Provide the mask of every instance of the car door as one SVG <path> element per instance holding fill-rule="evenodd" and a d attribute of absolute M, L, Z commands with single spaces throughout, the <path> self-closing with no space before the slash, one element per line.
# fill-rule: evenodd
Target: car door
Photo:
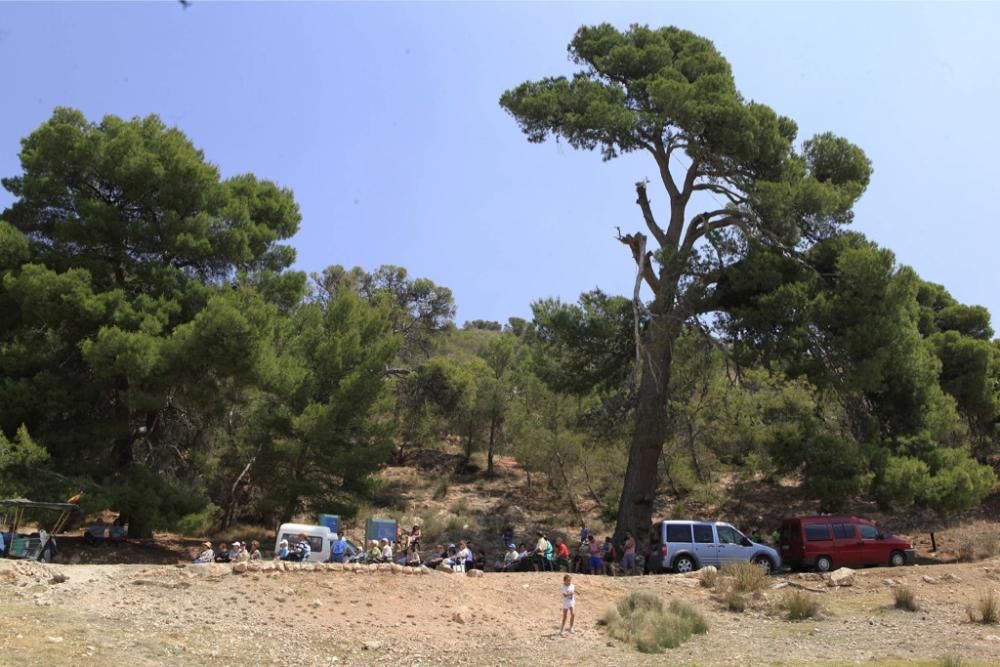
<path fill-rule="evenodd" d="M 729 562 L 749 561 L 752 554 L 752 548 L 745 547 L 743 544 L 745 537 L 734 528 L 726 524 L 716 524 L 715 528 L 717 533 L 718 545 L 718 561 L 721 566 Z"/>
<path fill-rule="evenodd" d="M 888 564 L 889 559 L 889 555 L 886 550 L 884 541 L 879 539 L 880 531 L 874 526 L 867 524 L 857 524 L 856 526 L 858 537 L 857 543 L 858 555 L 858 562 L 869 565 L 880 564 Z"/>
<path fill-rule="evenodd" d="M 838 564 L 849 565 L 854 565 L 865 562 L 862 554 L 855 524 L 849 521 L 842 522 L 834 522 L 831 527 L 833 532 L 835 557 Z"/>
<path fill-rule="evenodd" d="M 714 529 L 711 524 L 703 523 L 695 523 L 693 526 L 693 534 L 695 554 L 703 566 L 708 565 L 718 566 L 718 547 Z"/>

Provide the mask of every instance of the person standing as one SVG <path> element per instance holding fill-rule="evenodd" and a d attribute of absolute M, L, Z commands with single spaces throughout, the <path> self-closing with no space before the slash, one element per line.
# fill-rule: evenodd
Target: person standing
<path fill-rule="evenodd" d="M 622 565 L 625 570 L 627 575 L 632 575 L 635 573 L 636 555 L 636 542 L 630 531 L 626 533 L 626 538 L 623 545 L 623 560 Z"/>
<path fill-rule="evenodd" d="M 575 587 L 572 583 L 571 576 L 568 574 L 563 577 L 562 596 L 562 621 L 560 629 L 560 636 L 564 636 L 567 618 L 569 616 L 569 633 L 574 633 L 576 592 Z"/>

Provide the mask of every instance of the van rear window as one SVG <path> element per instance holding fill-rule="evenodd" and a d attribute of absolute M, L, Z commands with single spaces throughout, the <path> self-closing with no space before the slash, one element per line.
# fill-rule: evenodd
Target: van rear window
<path fill-rule="evenodd" d="M 692 529 L 691 524 L 668 524 L 666 532 L 667 538 L 667 542 L 672 543 L 692 543 Z"/>
<path fill-rule="evenodd" d="M 830 540 L 830 532 L 828 524 L 806 524 L 805 529 L 806 541 L 817 541 Z"/>
<path fill-rule="evenodd" d="M 694 527 L 694 541 L 697 543 L 706 543 L 711 544 L 715 543 L 713 527 L 711 525 L 695 524 Z"/>

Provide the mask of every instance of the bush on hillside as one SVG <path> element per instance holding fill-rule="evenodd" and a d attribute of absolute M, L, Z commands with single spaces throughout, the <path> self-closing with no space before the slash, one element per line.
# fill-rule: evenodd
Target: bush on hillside
<path fill-rule="evenodd" d="M 708 623 L 701 614 L 689 604 L 674 599 L 666 609 L 658 596 L 642 592 L 628 594 L 606 613 L 602 620 L 607 627 L 609 635 L 635 647 L 642 653 L 660 653 L 670 648 L 675 648 L 695 634 L 704 634 L 708 629 Z"/>

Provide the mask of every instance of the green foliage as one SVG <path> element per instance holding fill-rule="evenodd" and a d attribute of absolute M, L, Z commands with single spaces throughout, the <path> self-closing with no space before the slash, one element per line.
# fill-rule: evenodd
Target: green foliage
<path fill-rule="evenodd" d="M 772 432 L 769 447 L 780 469 L 787 472 L 804 463 L 805 489 L 830 509 L 851 495 L 869 491 L 885 506 L 900 509 L 910 506 L 929 507 L 944 515 L 973 507 L 994 487 L 993 471 L 970 458 L 970 433 L 991 420 L 991 402 L 998 399 L 985 348 L 966 357 L 979 360 L 966 366 L 957 360 L 960 349 L 975 349 L 985 342 L 974 338 L 961 339 L 953 329 L 922 339 L 921 330 L 936 331 L 959 318 L 938 319 L 939 313 L 958 309 L 943 289 L 921 282 L 910 269 L 897 267 L 893 254 L 855 234 L 847 234 L 817 244 L 808 252 L 808 267 L 796 266 L 767 249 L 756 248 L 742 266 L 734 267 L 716 298 L 730 313 L 724 325 L 737 356 L 749 364 L 761 363 L 792 376 L 802 376 L 815 386 L 812 409 L 803 401 L 795 419 L 783 429 Z M 971 331 L 981 333 L 988 324 L 979 319 Z"/>
<path fill-rule="evenodd" d="M 17 497 L 23 495 L 26 489 L 31 488 L 33 481 L 32 477 L 39 466 L 49 459 L 49 454 L 45 449 L 33 441 L 28 432 L 27 428 L 22 424 L 16 431 L 13 440 L 9 440 L 0 429 L 0 495 Z"/>
<path fill-rule="evenodd" d="M 661 653 L 668 649 L 678 647 L 694 634 L 705 634 L 708 630 L 708 623 L 701 614 L 689 604 L 674 599 L 666 609 L 659 598 L 647 593 L 635 592 L 629 594 L 605 614 L 602 620 L 610 636 L 634 646 L 642 653 Z"/>

